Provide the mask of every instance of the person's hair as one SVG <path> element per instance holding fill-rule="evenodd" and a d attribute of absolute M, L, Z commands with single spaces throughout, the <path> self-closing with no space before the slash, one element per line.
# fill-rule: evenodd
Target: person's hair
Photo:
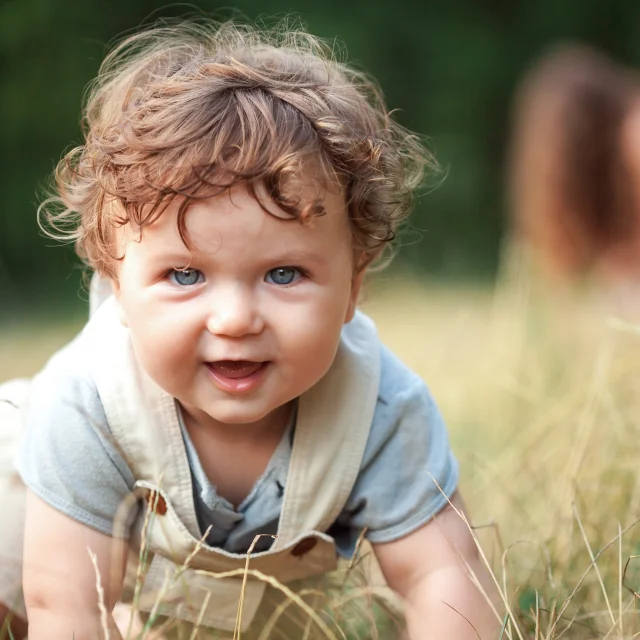
<path fill-rule="evenodd" d="M 512 202 L 516 231 L 530 240 L 536 250 L 557 269 L 568 274 L 576 274 L 593 268 L 604 254 L 613 248 L 622 246 L 637 233 L 637 218 L 631 178 L 624 159 L 622 136 L 625 119 L 637 94 L 636 78 L 608 58 L 585 45 L 558 45 L 543 56 L 527 75 L 517 96 L 515 113 L 514 142 L 511 156 Z"/>
<path fill-rule="evenodd" d="M 232 22 L 190 21 L 158 25 L 126 38 L 107 55 L 87 95 L 84 113 L 84 144 L 67 153 L 55 170 L 55 195 L 41 204 L 38 217 L 45 231 L 56 239 L 75 242 L 78 255 L 103 275 L 114 276 L 114 236 L 116 227 L 131 224 L 140 231 L 157 219 L 175 198 L 180 202 L 178 225 L 182 240 L 189 246 L 184 216 L 192 199 L 212 196 L 244 182 L 265 208 L 264 197 L 270 198 L 293 219 L 323 214 L 321 197 L 306 203 L 288 186 L 305 165 L 321 187 L 339 187 L 344 194 L 360 266 L 379 256 L 395 235 L 397 227 L 408 214 L 414 190 L 420 184 L 424 169 L 435 162 L 417 137 L 392 120 L 377 86 L 368 76 L 337 60 L 331 47 L 311 35 L 282 24 L 271 30 Z"/>

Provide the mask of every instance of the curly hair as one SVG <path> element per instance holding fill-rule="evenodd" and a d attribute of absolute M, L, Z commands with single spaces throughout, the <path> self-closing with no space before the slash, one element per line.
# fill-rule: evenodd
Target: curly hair
<path fill-rule="evenodd" d="M 391 119 L 378 86 L 368 76 L 337 60 L 330 46 L 300 30 L 291 30 L 284 23 L 270 30 L 232 22 L 217 23 L 207 20 L 158 25 L 126 38 L 108 54 L 87 94 L 83 120 L 84 144 L 67 152 L 55 170 L 55 194 L 40 205 L 39 222 L 51 238 L 75 242 L 77 254 L 102 275 L 115 276 L 114 233 L 119 226 L 131 224 L 140 232 L 155 221 L 175 198 L 179 198 L 178 228 L 183 241 L 189 246 L 184 215 L 193 199 L 211 197 L 242 181 L 256 194 L 255 184 L 294 220 L 323 214 L 322 197 L 306 203 L 287 185 L 311 159 L 314 163 L 313 177 L 322 186 L 338 185 L 345 197 L 355 247 L 365 265 L 380 256 L 409 212 L 414 191 L 420 183 L 426 167 L 435 167 L 435 161 L 416 136 Z"/>

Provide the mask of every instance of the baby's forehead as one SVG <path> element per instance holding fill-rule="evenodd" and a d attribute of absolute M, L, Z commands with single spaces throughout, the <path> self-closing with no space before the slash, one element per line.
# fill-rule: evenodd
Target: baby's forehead
<path fill-rule="evenodd" d="M 323 189 L 315 183 L 299 184 L 295 192 L 295 203 L 297 211 L 293 214 L 282 207 L 280 202 L 270 196 L 263 185 L 249 186 L 239 182 L 224 192 L 208 198 L 191 200 L 184 212 L 184 223 L 189 231 L 197 226 L 203 231 L 210 229 L 214 234 L 220 230 L 236 232 L 240 235 L 264 234 L 279 235 L 291 237 L 312 237 L 317 234 L 348 229 L 348 220 L 347 209 L 344 197 L 339 191 Z M 177 225 L 180 215 L 180 208 L 177 203 L 169 210 Z M 308 215 L 304 215 L 305 208 L 309 208 Z"/>
<path fill-rule="evenodd" d="M 282 251 L 288 247 L 294 252 L 302 253 L 307 249 L 315 251 L 330 251 L 333 246 L 351 242 L 351 233 L 345 199 L 342 193 L 335 188 L 323 189 L 315 182 L 307 181 L 298 184 L 299 207 L 303 209 L 306 203 L 317 208 L 308 216 L 296 216 L 282 209 L 276 201 L 269 197 L 266 187 L 239 183 L 213 196 L 194 199 L 174 198 L 152 222 L 144 225 L 126 224 L 117 231 L 121 250 L 131 241 L 143 243 L 146 249 L 171 246 L 175 250 L 209 253 L 219 250 L 223 242 L 227 245 L 236 243 L 239 252 L 243 244 L 250 243 L 262 252 Z"/>

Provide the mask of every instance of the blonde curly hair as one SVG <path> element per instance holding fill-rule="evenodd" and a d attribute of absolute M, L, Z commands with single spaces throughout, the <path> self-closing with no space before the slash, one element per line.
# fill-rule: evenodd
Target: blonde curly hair
<path fill-rule="evenodd" d="M 77 252 L 88 265 L 107 277 L 115 277 L 115 229 L 129 223 L 141 233 L 177 198 L 181 199 L 177 224 L 183 241 L 189 246 L 184 214 L 193 199 L 211 197 L 242 181 L 256 194 L 255 185 L 295 220 L 323 214 L 322 197 L 306 203 L 287 184 L 313 159 L 313 177 L 322 188 L 337 184 L 344 194 L 359 264 L 364 266 L 382 254 L 410 210 L 414 189 L 420 184 L 425 167 L 436 165 L 418 138 L 391 119 L 377 85 L 366 75 L 337 60 L 330 46 L 301 30 L 282 24 L 273 29 L 261 29 L 244 24 L 193 20 L 156 26 L 126 38 L 108 54 L 87 94 L 83 120 L 84 144 L 67 152 L 55 170 L 55 195 L 44 201 L 39 210 L 40 223 L 51 238 L 75 242 Z"/>

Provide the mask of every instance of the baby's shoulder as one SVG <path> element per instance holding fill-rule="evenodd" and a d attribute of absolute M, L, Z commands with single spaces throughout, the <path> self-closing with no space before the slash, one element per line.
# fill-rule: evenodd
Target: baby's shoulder
<path fill-rule="evenodd" d="M 61 398 L 81 396 L 88 392 L 92 395 L 97 393 L 96 387 L 92 374 L 92 353 L 85 336 L 84 330 L 68 343 L 53 354 L 39 373 L 34 377 L 33 388 L 35 392 L 44 393 L 48 396 L 54 394 Z"/>
<path fill-rule="evenodd" d="M 387 347 L 381 344 L 380 348 L 381 368 L 378 401 L 384 405 L 393 405 L 405 402 L 408 396 L 421 396 L 430 397 L 429 391 L 421 377 L 406 365 Z"/>
<path fill-rule="evenodd" d="M 370 430 L 365 458 L 372 455 L 391 440 L 401 439 L 407 442 L 419 442 L 430 432 L 445 431 L 445 426 L 435 401 L 428 387 L 419 375 L 413 371 L 385 346 L 381 345 L 381 375 L 377 402 Z"/>

